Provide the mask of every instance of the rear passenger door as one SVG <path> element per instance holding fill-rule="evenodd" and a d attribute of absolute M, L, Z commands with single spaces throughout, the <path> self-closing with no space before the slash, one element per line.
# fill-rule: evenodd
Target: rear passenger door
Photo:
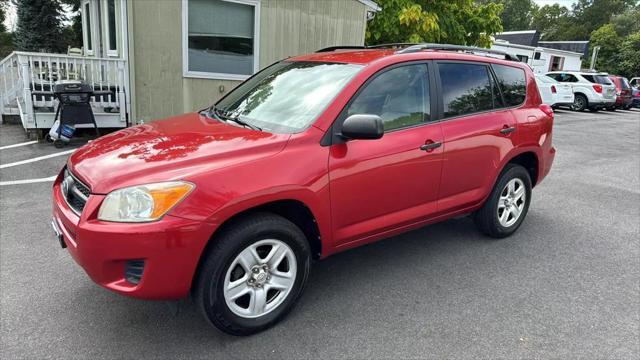
<path fill-rule="evenodd" d="M 443 166 L 438 205 L 438 213 L 444 213 L 470 207 L 483 200 L 491 189 L 502 157 L 513 147 L 512 137 L 516 136 L 516 122 L 510 109 L 506 107 L 489 64 L 477 62 L 464 62 L 438 61 L 436 65 L 436 75 L 440 90 L 439 109 L 444 140 Z"/>

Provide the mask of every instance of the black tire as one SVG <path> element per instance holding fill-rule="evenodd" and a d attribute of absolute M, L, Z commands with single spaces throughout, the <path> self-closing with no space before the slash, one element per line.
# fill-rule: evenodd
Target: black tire
<path fill-rule="evenodd" d="M 613 112 L 617 110 L 617 109 L 615 106 L 613 107 L 606 108 L 607 111 L 611 111 Z"/>
<path fill-rule="evenodd" d="M 295 224 L 280 216 L 269 213 L 254 213 L 233 222 L 224 228 L 212 239 L 203 256 L 194 285 L 193 294 L 196 305 L 208 321 L 222 331 L 232 335 L 241 336 L 253 334 L 264 330 L 278 323 L 293 308 L 302 292 L 308 276 L 311 260 L 309 244 L 304 234 Z M 227 271 L 234 260 L 242 251 L 251 245 L 263 239 L 277 239 L 288 245 L 296 256 L 296 277 L 294 283 L 286 297 L 275 309 L 257 318 L 248 318 L 239 316 L 233 313 L 225 301 L 223 286 Z"/>
<path fill-rule="evenodd" d="M 574 102 L 571 106 L 571 110 L 578 111 L 584 111 L 588 106 L 588 102 L 587 97 L 581 94 L 576 94 L 574 98 Z"/>
<path fill-rule="evenodd" d="M 511 235 L 520 227 L 527 214 L 531 199 L 532 188 L 530 176 L 527 170 L 522 166 L 515 164 L 507 164 L 503 170 L 491 193 L 480 210 L 475 213 L 473 217 L 476 225 L 481 232 L 488 236 L 495 238 L 503 238 Z M 508 227 L 502 225 L 498 217 L 498 206 L 501 194 L 509 182 L 516 178 L 520 179 L 524 184 L 526 197 L 525 196 L 524 206 L 517 221 Z"/>

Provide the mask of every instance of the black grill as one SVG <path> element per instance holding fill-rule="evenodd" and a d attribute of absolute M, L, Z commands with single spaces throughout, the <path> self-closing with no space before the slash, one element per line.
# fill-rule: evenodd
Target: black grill
<path fill-rule="evenodd" d="M 130 283 L 134 284 L 138 284 L 142 277 L 144 269 L 145 264 L 144 260 L 131 260 L 126 262 L 125 271 L 125 279 Z"/>
<path fill-rule="evenodd" d="M 67 169 L 65 169 L 63 181 L 61 185 L 62 193 L 69 206 L 76 214 L 80 215 L 90 195 L 90 189 L 85 185 L 74 177 Z"/>

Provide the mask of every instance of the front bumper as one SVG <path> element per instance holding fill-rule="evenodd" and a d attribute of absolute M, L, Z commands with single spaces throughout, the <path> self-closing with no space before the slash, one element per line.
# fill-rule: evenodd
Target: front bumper
<path fill-rule="evenodd" d="M 201 255 L 215 227 L 211 224 L 166 215 L 159 221 L 147 223 L 114 223 L 97 220 L 97 213 L 104 196 L 91 194 L 80 217 L 75 214 L 66 203 L 62 195 L 59 178 L 53 186 L 53 222 L 73 259 L 81 266 L 93 281 L 106 288 L 121 294 L 138 298 L 164 300 L 180 299 L 187 296 Z M 136 284 L 126 280 L 125 269 L 128 262 L 144 260 L 144 268 L 140 281 Z"/>

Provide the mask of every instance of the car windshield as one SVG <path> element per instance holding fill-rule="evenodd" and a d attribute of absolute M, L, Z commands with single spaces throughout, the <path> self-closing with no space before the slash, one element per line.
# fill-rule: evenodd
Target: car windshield
<path fill-rule="evenodd" d="M 284 61 L 272 65 L 240 85 L 215 105 L 215 114 L 223 120 L 228 120 L 257 129 L 277 133 L 296 133 L 308 128 L 343 88 L 363 66 L 351 64 L 319 62 L 290 62 Z"/>

